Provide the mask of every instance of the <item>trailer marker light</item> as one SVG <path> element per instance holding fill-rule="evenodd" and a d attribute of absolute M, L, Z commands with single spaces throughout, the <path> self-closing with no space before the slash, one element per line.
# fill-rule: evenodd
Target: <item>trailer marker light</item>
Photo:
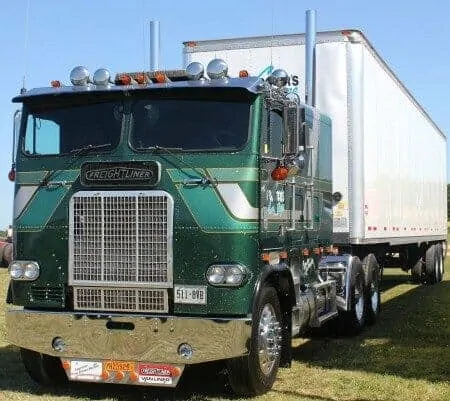
<path fill-rule="evenodd" d="M 134 382 L 136 382 L 138 379 L 138 375 L 137 373 L 133 371 L 134 372 L 130 372 L 129 377 L 130 380 Z"/>
<path fill-rule="evenodd" d="M 70 365 L 70 361 L 66 360 L 64 360 L 63 359 L 62 364 L 63 369 L 67 370 L 70 369 L 71 363 Z"/>
<path fill-rule="evenodd" d="M 101 373 L 101 377 L 104 381 L 108 380 L 109 376 L 110 376 L 108 371 L 104 371 Z"/>
<path fill-rule="evenodd" d="M 54 88 L 60 88 L 62 85 L 60 81 L 58 80 L 52 80 L 51 82 L 51 86 Z"/>
<path fill-rule="evenodd" d="M 240 70 L 239 73 L 239 77 L 242 78 L 246 78 L 250 75 L 249 74 L 247 70 Z"/>

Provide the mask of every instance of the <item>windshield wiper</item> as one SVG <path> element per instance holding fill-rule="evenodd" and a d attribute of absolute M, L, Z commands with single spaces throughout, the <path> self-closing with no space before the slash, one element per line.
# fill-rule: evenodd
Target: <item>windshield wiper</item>
<path fill-rule="evenodd" d="M 184 160 L 172 151 L 183 150 L 183 148 L 173 147 L 165 147 L 157 145 L 149 146 L 150 147 L 137 148 L 137 150 L 153 150 L 166 152 L 176 159 L 181 163 L 196 172 L 200 177 L 190 177 L 190 179 L 184 180 L 183 183 L 185 185 L 195 185 L 206 186 L 210 185 L 215 186 L 217 185 L 217 180 L 216 180 L 207 173 L 209 172 L 204 173 L 198 168 L 192 165 Z"/>
<path fill-rule="evenodd" d="M 106 147 L 110 147 L 111 145 L 111 143 L 107 143 L 103 144 L 97 144 L 99 145 L 88 144 L 82 147 L 74 149 L 73 149 L 68 153 L 78 156 L 88 151 L 93 150 L 101 149 Z"/>
<path fill-rule="evenodd" d="M 136 148 L 136 150 L 153 150 L 164 151 L 168 153 L 169 153 L 172 151 L 180 151 L 185 150 L 181 147 L 165 147 L 157 145 L 152 145 L 154 146 L 142 147 Z"/>
<path fill-rule="evenodd" d="M 76 156 L 79 156 L 91 150 L 95 150 L 100 149 L 111 146 L 111 143 L 101 144 L 95 145 L 89 144 L 79 148 L 70 150 L 69 154 Z M 57 170 L 49 170 L 40 182 L 40 186 L 61 186 L 66 185 L 66 181 L 58 181 L 50 182 L 51 177 L 54 175 Z M 66 169 L 72 165 L 76 159 L 74 159 L 62 168 Z"/>

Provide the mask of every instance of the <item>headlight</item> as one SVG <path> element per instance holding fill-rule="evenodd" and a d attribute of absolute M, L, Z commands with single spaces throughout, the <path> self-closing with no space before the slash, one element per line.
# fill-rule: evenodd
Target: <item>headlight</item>
<path fill-rule="evenodd" d="M 14 261 L 10 263 L 9 268 L 9 273 L 11 278 L 14 279 L 19 279 L 23 276 L 23 272 L 24 273 L 22 264 L 19 262 Z"/>
<path fill-rule="evenodd" d="M 247 277 L 247 271 L 245 267 L 241 265 L 237 264 L 229 265 L 223 264 L 221 265 L 213 265 L 209 267 L 206 273 L 206 278 L 209 284 L 215 286 L 229 286 L 235 287 L 240 286 L 244 282 Z"/>
<path fill-rule="evenodd" d="M 40 273 L 40 269 L 38 263 L 34 261 L 13 261 L 9 266 L 9 272 L 11 279 L 16 280 L 25 280 L 32 281 L 38 278 Z"/>
<path fill-rule="evenodd" d="M 207 272 L 207 280 L 210 284 L 215 285 L 219 285 L 223 283 L 224 282 L 225 274 L 225 270 L 223 266 L 217 265 L 210 267 Z"/>

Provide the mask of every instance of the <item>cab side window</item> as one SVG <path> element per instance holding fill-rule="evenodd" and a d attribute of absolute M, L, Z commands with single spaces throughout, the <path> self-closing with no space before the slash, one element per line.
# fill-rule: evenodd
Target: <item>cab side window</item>
<path fill-rule="evenodd" d="M 282 112 L 278 110 L 272 109 L 268 113 L 266 109 L 266 111 L 263 116 L 265 120 L 264 123 L 265 131 L 261 143 L 262 148 L 261 150 L 261 154 L 273 157 L 282 158 L 282 145 L 283 123 Z"/>

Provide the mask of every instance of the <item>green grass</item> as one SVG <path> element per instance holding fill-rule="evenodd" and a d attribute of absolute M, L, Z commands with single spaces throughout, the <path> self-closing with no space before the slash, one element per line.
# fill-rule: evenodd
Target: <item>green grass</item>
<path fill-rule="evenodd" d="M 291 369 L 281 369 L 273 390 L 256 400 L 368 401 L 372 400 L 425 401 L 450 401 L 450 267 L 443 282 L 434 286 L 419 286 L 410 283 L 408 274 L 396 269 L 386 270 L 382 300 L 382 313 L 378 322 L 358 336 L 350 339 L 321 336 L 293 340 L 294 361 Z M 187 369 L 178 388 L 174 390 L 110 385 L 100 385 L 73 383 L 66 389 L 42 389 L 30 380 L 22 367 L 17 348 L 6 343 L 4 339 L 4 302 L 0 307 L 0 400 L 34 401 L 113 400 L 214 400 L 233 399 L 228 390 L 224 387 L 225 378 L 220 364 L 209 364 L 203 367 Z M 7 280 L 6 269 L 0 269 L 0 299 L 5 299 Z"/>

